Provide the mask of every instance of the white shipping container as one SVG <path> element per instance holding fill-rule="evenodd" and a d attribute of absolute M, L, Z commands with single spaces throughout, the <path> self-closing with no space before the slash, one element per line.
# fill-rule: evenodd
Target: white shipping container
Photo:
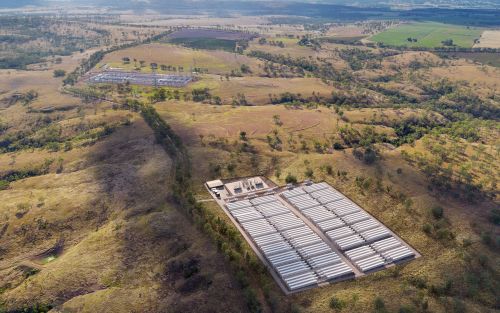
<path fill-rule="evenodd" d="M 326 234 L 332 241 L 336 241 L 336 240 L 341 238 L 346 237 L 355 233 L 353 229 L 348 226 L 344 226 L 339 228 L 328 231 Z"/>
<path fill-rule="evenodd" d="M 363 259 L 356 261 L 355 264 L 362 272 L 366 272 L 374 269 L 379 268 L 385 265 L 385 262 L 383 258 L 379 255 L 373 255 L 373 256 Z"/>
<path fill-rule="evenodd" d="M 319 183 L 317 183 L 307 186 L 303 187 L 303 188 L 306 192 L 311 193 L 320 190 L 328 188 L 330 188 L 330 187 L 327 183 L 323 182 Z"/>
<path fill-rule="evenodd" d="M 332 251 L 330 247 L 324 242 L 321 242 L 316 244 L 299 248 L 297 249 L 299 253 L 302 257 L 307 259 L 308 258 L 319 255 L 327 253 Z"/>
<path fill-rule="evenodd" d="M 364 221 L 363 221 L 356 223 L 355 223 L 352 225 L 351 226 L 355 231 L 359 233 L 364 231 L 372 229 L 380 226 L 380 223 L 373 219 L 369 219 Z"/>
<path fill-rule="evenodd" d="M 345 223 L 339 218 L 335 218 L 333 219 L 332 219 L 318 223 L 317 226 L 324 232 L 328 231 L 345 226 Z"/>
<path fill-rule="evenodd" d="M 325 280 L 330 280 L 342 278 L 348 276 L 353 276 L 354 274 L 352 270 L 345 262 L 341 262 L 341 263 L 334 264 L 320 269 L 316 271 L 317 274 L 320 279 Z"/>
<path fill-rule="evenodd" d="M 360 211 L 362 212 L 359 212 L 343 216 L 342 217 L 342 218 L 346 224 L 350 225 L 364 220 L 370 219 L 370 217 L 367 213 Z"/>
<path fill-rule="evenodd" d="M 288 288 L 292 291 L 311 286 L 317 284 L 317 278 L 315 274 L 311 271 L 312 272 L 307 272 L 302 274 L 290 277 L 285 278 L 284 281 Z"/>
<path fill-rule="evenodd" d="M 361 246 L 361 247 L 346 251 L 345 254 L 351 261 L 355 261 L 363 259 L 371 256 L 376 254 L 376 253 L 371 247 L 367 246 Z"/>
<path fill-rule="evenodd" d="M 335 242 L 340 249 L 342 250 L 346 250 L 354 248 L 362 245 L 365 244 L 365 240 L 358 235 L 359 234 L 355 234 L 336 240 Z"/>
<path fill-rule="evenodd" d="M 290 239 L 302 236 L 313 233 L 313 232 L 310 227 L 309 227 L 305 225 L 303 226 L 298 228 L 287 230 L 282 232 L 282 234 L 285 238 Z"/>
<path fill-rule="evenodd" d="M 371 245 L 376 251 L 380 253 L 381 252 L 392 249 L 398 247 L 400 247 L 402 244 L 399 240 L 393 237 L 391 237 L 372 243 Z"/>
<path fill-rule="evenodd" d="M 406 246 L 402 246 L 400 247 L 394 248 L 394 249 L 382 252 L 381 255 L 390 263 L 400 261 L 405 259 L 412 258 L 415 256 L 414 252 L 407 247 Z"/>
<path fill-rule="evenodd" d="M 313 233 L 311 234 L 291 239 L 290 242 L 294 248 L 297 248 L 305 246 L 314 244 L 320 242 L 322 242 L 322 239 L 317 235 Z"/>
<path fill-rule="evenodd" d="M 297 188 L 293 188 L 295 189 L 285 191 L 282 193 L 283 197 L 288 198 L 294 197 L 300 195 L 306 194 L 306 193 L 302 188 L 298 187 Z"/>
<path fill-rule="evenodd" d="M 387 228 L 383 226 L 382 226 L 363 232 L 360 234 L 367 242 L 371 242 L 380 240 L 391 236 L 391 235 Z"/>
<path fill-rule="evenodd" d="M 249 200 L 240 200 L 242 201 L 230 202 L 232 203 L 227 203 L 226 206 L 230 211 L 236 209 L 238 209 L 246 207 L 252 206 L 252 205 Z"/>
<path fill-rule="evenodd" d="M 322 268 L 323 267 L 334 264 L 338 263 L 343 262 L 342 260 L 336 252 L 332 251 L 330 252 L 325 254 L 319 255 L 309 258 L 306 260 L 309 265 L 314 269 Z"/>
<path fill-rule="evenodd" d="M 275 195 L 268 195 L 270 196 L 255 197 L 257 198 L 250 199 L 250 201 L 253 205 L 257 205 L 272 202 L 277 201 L 277 199 Z"/>

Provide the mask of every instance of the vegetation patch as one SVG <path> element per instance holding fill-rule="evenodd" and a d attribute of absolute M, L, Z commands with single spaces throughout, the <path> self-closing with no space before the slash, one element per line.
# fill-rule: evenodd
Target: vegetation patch
<path fill-rule="evenodd" d="M 208 38 L 170 38 L 169 42 L 187 47 L 196 49 L 217 50 L 222 50 L 230 52 L 234 52 L 237 46 L 237 41 L 233 40 L 226 39 Z"/>

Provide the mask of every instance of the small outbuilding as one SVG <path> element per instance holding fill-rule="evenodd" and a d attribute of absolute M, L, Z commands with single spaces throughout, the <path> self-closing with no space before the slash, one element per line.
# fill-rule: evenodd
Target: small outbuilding
<path fill-rule="evenodd" d="M 207 185 L 209 189 L 216 188 L 216 189 L 223 188 L 224 185 L 222 181 L 220 180 L 212 180 L 214 181 L 210 181 L 206 182 Z"/>

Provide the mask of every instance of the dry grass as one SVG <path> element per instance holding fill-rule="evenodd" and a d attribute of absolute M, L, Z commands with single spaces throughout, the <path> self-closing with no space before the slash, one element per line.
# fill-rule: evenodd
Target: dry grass
<path fill-rule="evenodd" d="M 71 105 L 84 108 L 79 114 L 75 109 L 47 114 L 37 113 L 27 114 L 27 108 L 18 103 L 0 111 L 0 118 L 11 126 L 8 132 L 21 130 L 35 120 L 47 116 L 58 119 L 64 136 L 74 135 L 79 124 L 114 123 L 127 117 L 134 123 L 130 126 L 118 128 L 114 133 L 93 145 L 55 152 L 37 149 L 20 151 L 0 155 L 0 172 L 36 167 L 49 159 L 55 160 L 46 175 L 19 180 L 11 184 L 9 189 L 0 191 L 0 205 L 1 227 L 6 227 L 0 239 L 2 258 L 0 262 L 0 288 L 7 289 L 0 296 L 7 310 L 31 306 L 37 303 L 48 303 L 56 305 L 55 312 L 124 312 L 164 312 L 168 309 L 193 313 L 201 302 L 208 311 L 233 312 L 245 312 L 242 297 L 223 259 L 212 245 L 178 210 L 166 205 L 170 174 L 170 160 L 161 147 L 155 144 L 152 133 L 137 114 L 131 116 L 129 112 L 108 110 L 109 104 L 82 104 L 81 100 L 59 93 L 61 79 L 52 78 L 52 71 L 6 71 L 0 77 L 0 89 L 10 92 L 36 90 L 40 97 L 29 106 L 36 109 L 51 106 L 60 107 Z M 211 283 L 210 287 L 198 286 L 192 291 L 181 291 L 186 279 L 172 275 L 166 271 L 166 263 L 173 259 L 185 261 L 193 258 L 199 260 L 200 275 L 206 276 Z M 84 55 L 64 57 L 60 67 L 71 71 Z M 40 269 L 38 273 L 27 278 L 24 272 L 33 268 Z M 58 247 L 56 253 L 49 252 Z"/>
<path fill-rule="evenodd" d="M 475 44 L 474 47 L 499 48 L 500 48 L 500 30 L 485 30 L 481 35 L 479 39 L 479 43 Z"/>
<path fill-rule="evenodd" d="M 330 298 L 334 295 L 348 303 L 345 312 L 368 312 L 372 310 L 375 297 L 383 298 L 389 311 L 397 311 L 401 305 L 414 303 L 422 292 L 409 282 L 415 278 L 422 278 L 429 284 L 441 284 L 446 277 L 461 277 L 467 269 L 461 256 L 463 252 L 460 247 L 461 240 L 473 240 L 475 249 L 494 257 L 478 244 L 479 236 L 467 215 L 471 208 L 470 204 L 447 198 L 439 199 L 428 192 L 426 178 L 416 169 L 410 166 L 401 158 L 399 149 L 389 150 L 380 146 L 383 159 L 374 166 L 370 166 L 355 158 L 349 149 L 328 154 L 309 153 L 271 150 L 263 138 L 274 129 L 278 129 L 280 134 L 290 133 L 311 124 L 320 123 L 311 129 L 299 131 L 296 135 L 305 139 L 309 144 L 327 134 L 336 132 L 335 115 L 323 108 L 319 110 L 288 110 L 281 106 L 265 107 L 246 107 L 228 108 L 184 103 L 174 104 L 158 104 L 157 108 L 187 143 L 192 157 L 193 167 L 197 169 L 193 174 L 199 190 L 198 198 L 208 198 L 205 190 L 200 186 L 209 178 L 253 175 L 259 172 L 282 184 L 287 173 L 292 173 L 300 180 L 306 179 L 305 168 L 312 168 L 317 181 L 326 180 L 364 207 L 419 251 L 424 257 L 402 266 L 370 275 L 360 280 L 343 282 L 280 299 L 284 303 L 295 303 L 304 312 L 331 312 L 329 305 Z M 457 244 L 437 240 L 426 235 L 422 230 L 423 225 L 431 220 L 429 209 L 436 204 L 444 207 L 446 218 L 457 232 Z M 359 109 L 344 112 L 355 123 L 363 123 L 375 113 L 377 119 L 399 119 L 424 114 L 421 110 Z M 238 141 L 238 132 L 246 130 L 249 141 L 257 150 L 258 166 L 252 165 L 248 155 L 236 152 L 232 146 L 232 141 Z M 448 312 L 450 305 L 431 296 L 425 296 L 432 312 Z M 229 145 L 224 148 L 216 148 L 205 144 L 210 141 L 209 134 L 228 140 Z M 371 187 L 366 191 L 355 184 L 356 176 L 372 180 Z M 467 311 L 481 313 L 484 307 L 473 302 L 466 302 Z M 402 192 L 412 200 L 409 207 L 392 195 Z M 222 165 L 222 174 L 214 175 L 207 163 Z M 330 176 L 320 169 L 327 165 L 333 166 L 334 175 Z M 276 114 L 280 116 L 283 126 L 275 126 L 271 117 Z M 224 167 L 231 162 L 236 165 L 235 173 L 229 173 Z M 218 206 L 208 206 L 214 214 L 219 215 Z M 347 172 L 346 178 L 338 177 L 337 170 Z M 477 222 L 487 223 L 484 216 L 478 215 Z M 376 190 L 375 181 L 382 183 L 382 190 Z M 275 177 L 277 166 L 281 171 L 280 177 Z M 391 188 L 391 195 L 384 191 L 387 185 Z M 278 159 L 278 164 L 272 165 L 272 157 Z M 476 211 L 488 212 L 487 206 Z M 203 145 L 198 135 L 204 135 Z M 271 283 L 271 290 L 278 289 Z"/>
<path fill-rule="evenodd" d="M 316 109 L 296 109 L 288 108 L 282 105 L 270 106 L 244 107 L 212 106 L 186 102 L 156 104 L 158 111 L 166 117 L 168 121 L 184 129 L 179 134 L 188 142 L 199 141 L 199 135 L 221 137 L 231 139 L 237 139 L 241 131 L 247 132 L 247 137 L 264 140 L 274 129 L 281 129 L 284 142 L 289 137 L 295 137 L 295 141 L 302 136 L 311 140 L 326 140 L 337 133 L 338 127 L 346 124 L 339 117 L 330 110 L 323 107 Z M 389 135 L 393 134 L 392 129 L 378 126 L 374 128 L 380 132 L 388 132 Z M 283 126 L 275 125 L 274 116 L 278 116 Z M 357 126 L 361 128 L 362 124 Z"/>
<path fill-rule="evenodd" d="M 453 81 L 466 81 L 473 86 L 479 87 L 485 91 L 496 91 L 500 85 L 500 69 L 498 68 L 487 66 L 481 66 L 469 64 L 461 64 L 456 66 L 432 68 L 431 73 L 435 78 L 446 78 Z"/>
<path fill-rule="evenodd" d="M 253 105 L 261 105 L 270 103 L 270 99 L 269 95 L 278 96 L 283 93 L 288 92 L 295 94 L 300 94 L 304 97 L 310 97 L 313 93 L 326 97 L 330 96 L 334 88 L 323 83 L 320 79 L 314 78 L 272 78 L 251 76 L 239 77 L 232 77 L 228 80 L 221 76 L 203 75 L 201 81 L 195 83 L 187 86 L 190 89 L 204 87 L 210 88 L 213 95 L 220 96 L 224 104 L 231 104 L 233 97 L 236 97 L 238 93 L 243 93 L 248 102 Z"/>
<path fill-rule="evenodd" d="M 444 119 L 440 114 L 419 109 L 405 109 L 407 108 L 399 109 L 371 108 L 361 108 L 363 109 L 348 110 L 344 112 L 344 115 L 351 123 L 383 124 L 390 124 L 394 122 L 402 121 L 413 117 L 420 118 L 424 116 L 428 116 L 434 118 L 438 121 L 442 121 Z"/>
<path fill-rule="evenodd" d="M 131 70 L 140 65 L 138 61 L 143 60 L 146 62 L 146 67 L 142 68 L 143 71 L 151 71 L 149 64 L 153 63 L 184 67 L 184 72 L 189 74 L 189 69 L 197 67 L 207 69 L 210 73 L 219 74 L 224 74 L 228 73 L 232 70 L 236 70 L 240 68 L 241 64 L 246 64 L 253 68 L 257 68 L 258 61 L 238 54 L 220 51 L 211 51 L 197 50 L 166 44 L 150 44 L 117 51 L 107 55 L 98 67 L 107 64 L 114 68 L 119 68 Z M 132 61 L 128 64 L 123 64 L 122 58 L 129 57 Z M 135 65 L 133 59 L 138 60 Z"/>

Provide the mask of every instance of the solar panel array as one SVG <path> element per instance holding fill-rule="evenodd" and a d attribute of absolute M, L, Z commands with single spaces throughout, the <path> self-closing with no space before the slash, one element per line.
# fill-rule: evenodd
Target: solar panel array
<path fill-rule="evenodd" d="M 322 182 L 285 191 L 281 195 L 321 230 L 352 263 L 362 272 L 368 272 L 384 266 L 388 264 L 415 257 L 415 253 L 405 244 L 397 238 L 383 225 L 373 218 L 362 209 L 326 183 Z"/>
<path fill-rule="evenodd" d="M 89 82 L 94 83 L 112 83 L 117 84 L 124 83 L 128 82 L 132 84 L 152 86 L 156 85 L 161 86 L 182 87 L 189 83 L 193 78 L 189 76 L 177 75 L 155 74 L 141 73 L 117 71 L 107 71 L 105 72 L 99 73 L 89 78 Z"/>
<path fill-rule="evenodd" d="M 227 209 L 234 218 L 251 238 L 290 291 L 294 291 L 326 281 L 342 278 L 355 275 L 350 266 L 344 262 L 338 254 L 300 218 L 293 213 L 289 208 L 280 202 L 276 195 L 269 195 L 225 204 Z"/>

